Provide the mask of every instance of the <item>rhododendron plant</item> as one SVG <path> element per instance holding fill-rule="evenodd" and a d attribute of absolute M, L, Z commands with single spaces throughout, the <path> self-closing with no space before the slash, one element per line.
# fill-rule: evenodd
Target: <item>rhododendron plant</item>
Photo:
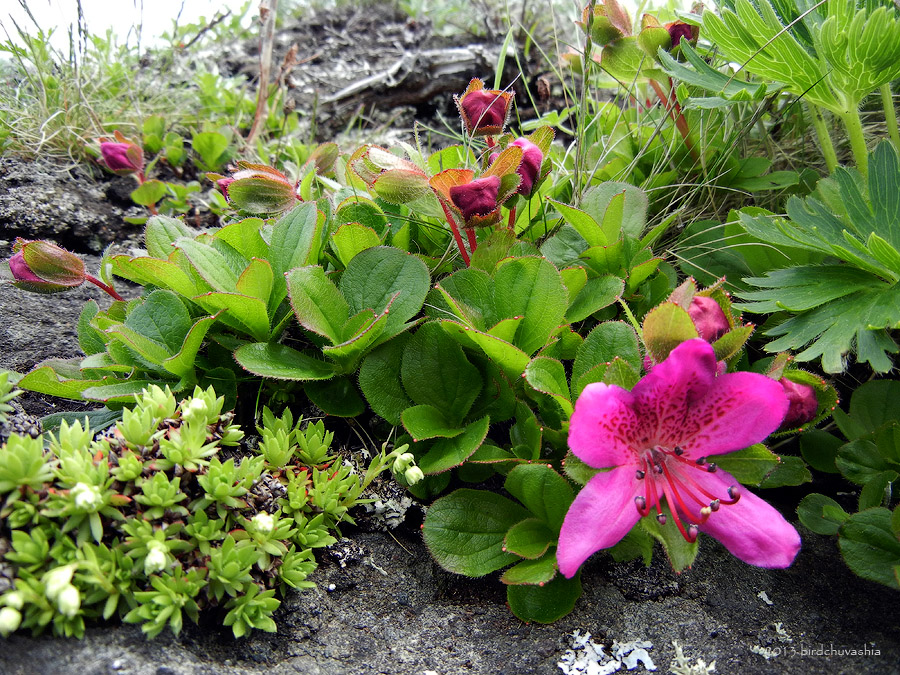
<path fill-rule="evenodd" d="M 713 536 L 741 560 L 761 567 L 780 568 L 790 566 L 800 547 L 799 534 L 771 505 L 739 487 L 735 478 L 708 461 L 708 457 L 734 451 L 762 441 L 780 426 L 789 404 L 779 382 L 760 374 L 741 372 L 716 376 L 716 358 L 712 346 L 702 339 L 691 339 L 680 344 L 630 391 L 602 383 L 589 384 L 580 395 L 571 418 L 568 442 L 573 453 L 591 467 L 610 470 L 595 474 L 576 497 L 562 524 L 557 555 L 560 571 L 570 579 L 589 556 L 620 541 L 639 520 L 655 508 L 661 524 L 666 518 L 662 505 L 664 499 L 679 530 L 687 541 L 696 540 L 699 529 Z"/>

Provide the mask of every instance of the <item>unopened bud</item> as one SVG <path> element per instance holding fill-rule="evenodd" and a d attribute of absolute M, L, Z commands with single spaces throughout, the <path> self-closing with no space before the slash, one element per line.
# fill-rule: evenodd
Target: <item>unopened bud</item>
<path fill-rule="evenodd" d="M 422 470 L 417 466 L 411 466 L 404 472 L 404 477 L 408 485 L 410 486 L 414 485 L 423 480 L 424 480 L 425 476 Z"/>
<path fill-rule="evenodd" d="M 148 545 L 148 552 L 144 560 L 144 571 L 148 576 L 164 569 L 167 563 L 166 549 L 164 545 L 157 541 L 153 540 Z"/>
<path fill-rule="evenodd" d="M 0 608 L 0 636 L 7 637 L 12 633 L 17 630 L 22 620 L 22 616 L 18 609 L 9 606 Z"/>
<path fill-rule="evenodd" d="M 476 135 L 493 135 L 501 133 L 506 123 L 513 94 L 498 90 L 486 90 L 482 81 L 476 78 L 472 80 L 464 93 L 456 99 L 459 112 L 469 134 Z"/>
<path fill-rule="evenodd" d="M 254 525 L 255 530 L 263 534 L 269 534 L 273 532 L 275 528 L 275 521 L 272 515 L 266 512 L 260 512 L 251 519 Z"/>
<path fill-rule="evenodd" d="M 781 426 L 782 429 L 792 429 L 800 426 L 814 419 L 818 411 L 818 403 L 815 388 L 810 385 L 795 382 L 783 377 L 780 382 L 789 403 L 787 412 Z"/>
<path fill-rule="evenodd" d="M 501 180 L 495 174 L 474 180 L 466 184 L 454 186 L 449 189 L 449 194 L 452 202 L 462 213 L 463 217 L 468 225 L 479 217 L 489 216 L 499 209 L 498 199 Z"/>
<path fill-rule="evenodd" d="M 56 598 L 57 607 L 64 616 L 71 618 L 77 615 L 80 609 L 81 599 L 78 589 L 74 586 L 69 584 L 60 591 Z"/>
<path fill-rule="evenodd" d="M 90 512 L 94 512 L 102 503 L 102 497 L 98 488 L 94 486 L 79 482 L 70 490 L 70 495 L 74 500 L 75 506 L 80 510 Z"/>
<path fill-rule="evenodd" d="M 721 306 L 713 298 L 705 296 L 694 296 L 688 309 L 689 314 L 701 338 L 706 341 L 711 343 L 716 341 L 729 331 L 730 325 Z"/>
<path fill-rule="evenodd" d="M 28 241 L 19 238 L 14 248 L 15 253 L 8 263 L 13 279 L 13 285 L 24 290 L 41 293 L 52 293 L 64 291 L 81 285 L 86 279 L 84 263 L 79 257 L 52 243 L 40 240 Z"/>

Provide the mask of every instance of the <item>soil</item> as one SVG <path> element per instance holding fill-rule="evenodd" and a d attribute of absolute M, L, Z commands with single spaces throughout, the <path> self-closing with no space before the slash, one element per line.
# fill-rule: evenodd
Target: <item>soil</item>
<path fill-rule="evenodd" d="M 572 613 L 553 625 L 523 624 L 505 605 L 505 590 L 495 576 L 471 580 L 447 573 L 433 563 L 413 521 L 391 531 L 345 530 L 346 539 L 317 555 L 320 565 L 311 578 L 318 586 L 311 591 L 290 593 L 276 614 L 277 634 L 256 633 L 238 641 L 211 616 L 198 626 L 188 625 L 177 638 L 166 632 L 149 642 L 136 627 L 113 623 L 91 626 L 82 641 L 14 634 L 0 646 L 0 675 L 35 675 L 60 673 L 158 675 L 282 673 L 419 675 L 557 673 L 576 631 L 610 650 L 613 642 L 642 641 L 659 672 L 668 672 L 678 642 L 688 659 L 716 663 L 716 674 L 900 674 L 900 630 L 896 621 L 896 593 L 856 577 L 844 565 L 833 539 L 814 535 L 795 522 L 796 490 L 768 494 L 800 531 L 804 545 L 794 565 L 788 570 L 767 570 L 744 565 L 707 536 L 701 539 L 701 553 L 694 567 L 676 576 L 659 550 L 650 568 L 637 562 L 619 563 L 598 554 L 585 566 L 582 578 L 584 593 Z M 90 270 L 96 271 L 100 251 L 111 242 L 126 249 L 140 244 L 139 230 L 121 220 L 134 213 L 120 178 L 100 176 L 0 157 L 0 256 L 8 257 L 14 237 L 47 238 L 83 254 Z M 103 304 L 108 299 L 92 286 L 53 296 L 31 295 L 0 284 L 0 367 L 24 372 L 43 359 L 79 355 L 75 326 L 82 304 L 90 297 Z M 78 408 L 78 404 L 27 394 L 19 399 L 27 412 L 39 415 Z"/>

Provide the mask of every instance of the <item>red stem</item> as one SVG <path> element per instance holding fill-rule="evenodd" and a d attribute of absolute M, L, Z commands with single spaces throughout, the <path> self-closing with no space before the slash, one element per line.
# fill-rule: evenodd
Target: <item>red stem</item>
<path fill-rule="evenodd" d="M 85 279 L 91 283 L 99 287 L 116 300 L 121 301 L 125 300 L 110 286 L 104 283 L 95 277 L 89 274 L 85 274 Z"/>
<path fill-rule="evenodd" d="M 690 137 L 689 129 L 686 118 L 683 115 L 679 104 L 675 95 L 674 88 L 671 88 L 669 94 L 665 93 L 657 81 L 651 79 L 650 83 L 660 100 L 665 106 L 667 111 L 674 122 L 688 149 L 691 156 L 695 161 L 700 160 Z"/>
<path fill-rule="evenodd" d="M 477 241 L 475 235 L 474 228 L 467 228 L 465 229 L 467 237 L 469 244 L 470 250 L 474 253 L 477 247 Z"/>
<path fill-rule="evenodd" d="M 470 263 L 470 259 L 453 217 L 447 206 L 442 199 L 438 198 L 457 245 L 466 266 L 469 267 Z"/>
<path fill-rule="evenodd" d="M 507 226 L 510 231 L 514 231 L 514 225 L 516 217 L 516 206 L 512 206 L 509 210 L 508 222 Z"/>

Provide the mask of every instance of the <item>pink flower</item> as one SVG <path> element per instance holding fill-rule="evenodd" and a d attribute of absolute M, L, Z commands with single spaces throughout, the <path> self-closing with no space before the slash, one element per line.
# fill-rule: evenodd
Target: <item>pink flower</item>
<path fill-rule="evenodd" d="M 543 153 L 537 145 L 526 139 L 520 137 L 509 145 L 521 148 L 523 152 L 522 159 L 516 171 L 520 177 L 521 181 L 515 193 L 527 196 L 531 194 L 534 185 L 539 176 L 543 160 Z M 499 153 L 493 153 L 489 159 L 491 163 L 499 156 Z"/>
<path fill-rule="evenodd" d="M 671 48 L 676 47 L 682 39 L 686 39 L 692 45 L 696 44 L 699 34 L 699 26 L 695 26 L 681 21 L 676 21 L 665 24 L 665 27 L 668 31 L 672 41 Z"/>
<path fill-rule="evenodd" d="M 789 402 L 788 409 L 782 424 L 782 429 L 794 429 L 814 419 L 818 411 L 818 403 L 815 390 L 812 386 L 792 381 L 782 377 L 779 381 Z"/>
<path fill-rule="evenodd" d="M 120 175 L 142 172 L 144 160 L 142 148 L 125 137 L 119 132 L 115 132 L 116 142 L 101 137 L 100 150 L 104 164 L 112 171 Z"/>
<path fill-rule="evenodd" d="M 612 469 L 596 474 L 579 493 L 566 516 L 560 534 L 557 555 L 560 571 L 570 579 L 589 556 L 620 541 L 643 516 L 656 507 L 658 520 L 664 521 L 660 503 L 665 498 L 679 531 L 689 541 L 695 541 L 699 529 L 716 538 L 737 557 L 750 564 L 774 569 L 790 566 L 800 547 L 799 534 L 775 509 L 751 493 L 743 491 L 732 476 L 706 461 L 711 456 L 738 450 L 762 441 L 780 425 L 789 404 L 780 384 L 764 375 L 742 372 L 716 376 L 716 361 L 712 345 L 698 338 L 681 343 L 630 391 L 600 383 L 589 384 L 580 396 L 571 419 L 568 443 L 575 455 L 592 467 Z"/>
<path fill-rule="evenodd" d="M 493 175 L 473 180 L 466 184 L 450 187 L 449 196 L 453 203 L 462 213 L 464 219 L 468 223 L 476 216 L 486 216 L 498 209 L 498 198 L 501 179 L 497 176 Z"/>
<path fill-rule="evenodd" d="M 54 293 L 64 291 L 81 285 L 89 275 L 86 275 L 83 261 L 74 254 L 52 243 L 40 240 L 30 241 L 18 239 L 15 248 L 16 252 L 8 261 L 9 268 L 14 280 L 12 284 L 26 291 L 41 293 Z"/>
<path fill-rule="evenodd" d="M 695 295 L 691 301 L 688 312 L 699 334 L 700 338 L 711 343 L 717 340 L 730 330 L 730 325 L 721 306 L 711 297 Z"/>

